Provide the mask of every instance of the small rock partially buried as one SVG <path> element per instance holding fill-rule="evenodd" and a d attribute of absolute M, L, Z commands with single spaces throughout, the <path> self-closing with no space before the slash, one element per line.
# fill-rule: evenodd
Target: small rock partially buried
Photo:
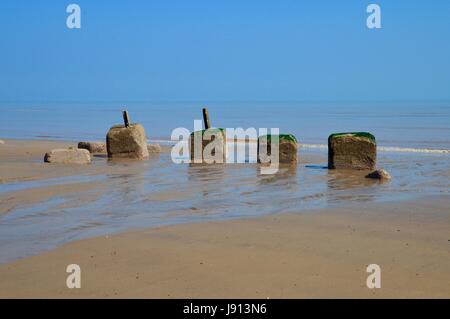
<path fill-rule="evenodd" d="M 71 148 L 67 149 L 55 149 L 45 154 L 44 162 L 50 163 L 69 164 L 87 164 L 91 163 L 91 159 L 90 152 L 85 149 L 80 149 Z"/>
<path fill-rule="evenodd" d="M 367 175 L 366 174 L 366 178 L 376 179 L 381 180 L 390 180 L 391 178 L 390 174 L 385 170 L 384 169 L 380 169 L 372 172 Z"/>
<path fill-rule="evenodd" d="M 91 153 L 106 153 L 106 143 L 90 142 L 79 142 L 78 144 L 78 148 L 81 149 L 85 149 L 89 151 Z"/>
<path fill-rule="evenodd" d="M 160 153 L 161 151 L 161 146 L 158 144 L 148 144 L 147 147 L 149 153 Z"/>

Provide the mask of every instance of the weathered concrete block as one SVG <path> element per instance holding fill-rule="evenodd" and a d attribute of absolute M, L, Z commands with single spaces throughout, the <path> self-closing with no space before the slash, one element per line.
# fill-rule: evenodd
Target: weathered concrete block
<path fill-rule="evenodd" d="M 132 124 L 128 126 L 120 125 L 113 126 L 108 132 L 106 139 L 107 152 L 109 158 L 122 158 L 143 159 L 148 157 L 149 155 L 147 147 L 147 140 L 144 128 L 141 124 Z"/>
<path fill-rule="evenodd" d="M 91 153 L 105 153 L 107 152 L 106 145 L 105 143 L 91 142 L 79 142 L 78 144 L 78 148 L 81 149 L 85 149 L 89 151 Z"/>
<path fill-rule="evenodd" d="M 375 169 L 377 152 L 376 139 L 372 134 L 365 132 L 355 132 L 353 133 L 339 133 L 330 135 L 328 141 L 328 167 L 331 169 L 348 169 L 371 170 Z"/>
<path fill-rule="evenodd" d="M 211 129 L 199 131 L 191 133 L 190 138 L 189 146 L 190 150 L 191 161 L 195 163 L 226 163 L 227 155 L 226 137 L 226 133 L 224 129 L 218 128 L 220 129 L 211 128 Z M 197 152 L 194 150 L 198 142 Z"/>
<path fill-rule="evenodd" d="M 365 176 L 367 178 L 382 180 L 390 180 L 391 178 L 390 174 L 385 170 L 384 169 L 380 169 L 372 172 Z"/>
<path fill-rule="evenodd" d="M 161 146 L 158 144 L 148 144 L 147 147 L 148 152 L 151 153 L 160 153 L 161 151 Z"/>
<path fill-rule="evenodd" d="M 279 164 L 297 164 L 297 159 L 298 145 L 297 140 L 294 135 L 290 134 L 282 134 L 278 136 L 279 146 Z M 265 153 L 266 148 L 267 150 L 267 156 L 272 156 L 272 142 L 277 135 L 265 135 L 258 138 L 258 163 L 263 163 L 267 161 L 264 159 Z M 261 149 L 261 154 L 259 153 Z"/>
<path fill-rule="evenodd" d="M 88 150 L 82 149 L 68 148 L 70 149 L 55 149 L 45 154 L 44 161 L 48 163 L 73 164 L 87 164 L 91 163 L 91 158 L 90 154 Z"/>

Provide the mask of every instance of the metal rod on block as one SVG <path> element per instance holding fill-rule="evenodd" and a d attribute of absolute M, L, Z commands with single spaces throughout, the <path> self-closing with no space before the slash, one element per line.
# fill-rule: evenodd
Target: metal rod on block
<path fill-rule="evenodd" d="M 125 109 L 123 112 L 123 118 L 125 127 L 129 127 L 129 118 L 128 113 Z"/>
<path fill-rule="evenodd" d="M 203 108 L 203 117 L 205 128 L 206 130 L 211 128 L 211 126 L 208 112 L 207 108 Z"/>

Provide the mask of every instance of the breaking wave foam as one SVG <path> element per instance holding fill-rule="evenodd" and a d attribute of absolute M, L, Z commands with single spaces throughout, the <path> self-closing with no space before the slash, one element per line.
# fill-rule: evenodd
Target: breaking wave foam
<path fill-rule="evenodd" d="M 377 149 L 378 151 L 387 152 L 394 152 L 415 153 L 427 153 L 446 154 L 450 154 L 450 150 L 444 149 L 438 149 L 418 148 L 414 148 L 396 147 L 378 146 Z M 329 145 L 323 144 L 300 144 L 300 147 L 306 148 L 310 148 L 327 149 Z"/>
<path fill-rule="evenodd" d="M 446 154 L 450 154 L 450 149 L 440 149 L 418 148 L 396 147 L 382 146 L 378 146 L 376 150 L 383 152 L 390 152 L 413 153 L 423 153 Z M 322 149 L 327 149 L 329 145 L 325 144 L 302 144 L 301 142 L 300 146 L 301 148 Z M 166 140 L 159 139 L 161 140 L 150 140 L 149 143 L 159 143 L 165 145 L 176 145 L 176 141 Z M 249 141 L 254 143 L 257 141 Z"/>

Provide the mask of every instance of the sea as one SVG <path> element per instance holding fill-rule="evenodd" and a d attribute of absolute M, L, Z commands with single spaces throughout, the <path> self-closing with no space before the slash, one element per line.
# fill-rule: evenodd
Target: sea
<path fill-rule="evenodd" d="M 224 128 L 278 128 L 281 133 L 294 134 L 299 142 L 306 147 L 326 147 L 327 139 L 330 134 L 338 132 L 366 131 L 375 135 L 381 150 L 413 152 L 448 152 L 450 148 L 450 101 L 407 101 L 385 102 L 306 102 L 271 101 L 219 102 L 204 101 L 196 102 L 125 102 L 78 102 L 46 102 L 0 103 L 0 138 L 79 140 L 103 140 L 108 130 L 112 125 L 122 123 L 122 110 L 128 110 L 131 121 L 143 124 L 149 140 L 164 142 L 170 141 L 173 130 L 180 127 L 194 130 L 194 120 L 202 120 L 202 107 L 208 108 L 212 126 Z"/>

